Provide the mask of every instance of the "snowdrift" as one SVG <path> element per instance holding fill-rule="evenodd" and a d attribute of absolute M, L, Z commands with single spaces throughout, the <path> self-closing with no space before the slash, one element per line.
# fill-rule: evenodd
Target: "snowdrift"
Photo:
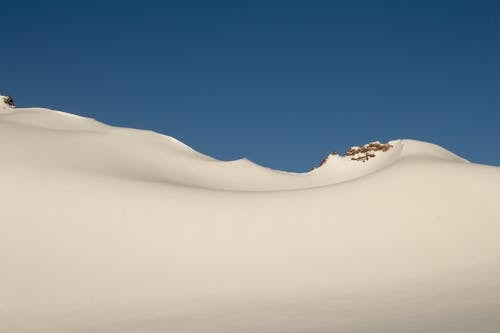
<path fill-rule="evenodd" d="M 1 106 L 0 119 L 0 332 L 197 332 L 500 332 L 500 168 L 471 163 L 437 145 L 411 140 L 390 141 L 390 149 L 366 152 L 370 158 L 330 155 L 321 166 L 307 173 L 291 173 L 264 168 L 247 160 L 219 161 L 200 153 L 170 137 L 147 131 L 114 127 L 71 114 L 39 108 L 23 109 Z"/>

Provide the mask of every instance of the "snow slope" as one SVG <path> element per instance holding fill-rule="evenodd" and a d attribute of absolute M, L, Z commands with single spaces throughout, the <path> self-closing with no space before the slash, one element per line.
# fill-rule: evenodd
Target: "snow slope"
<path fill-rule="evenodd" d="M 355 332 L 500 332 L 500 168 L 470 163 L 437 145 L 411 140 L 391 140 L 392 148 L 364 162 L 331 155 L 323 166 L 303 174 L 271 170 L 245 160 L 222 162 L 199 153 L 173 138 L 148 131 L 113 127 L 72 114 L 36 108 L 26 109 L 1 108 L 0 120 L 0 332 L 142 332 Z"/>

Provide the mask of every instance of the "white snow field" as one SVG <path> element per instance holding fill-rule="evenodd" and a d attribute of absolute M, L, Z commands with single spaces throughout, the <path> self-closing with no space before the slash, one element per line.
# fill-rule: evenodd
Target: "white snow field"
<path fill-rule="evenodd" d="M 330 156 L 322 166 L 306 174 L 290 173 L 264 168 L 244 159 L 230 162 L 219 161 L 199 153 L 175 139 L 149 131 L 112 127 L 81 116 L 38 108 L 15 109 L 0 102 L 0 333 L 183 333 L 298 332 L 313 333 L 500 332 L 500 168 L 471 163 L 436 145 L 412 140 L 395 140 L 387 151 L 378 150 L 365 162 L 352 160 L 350 156 Z"/>

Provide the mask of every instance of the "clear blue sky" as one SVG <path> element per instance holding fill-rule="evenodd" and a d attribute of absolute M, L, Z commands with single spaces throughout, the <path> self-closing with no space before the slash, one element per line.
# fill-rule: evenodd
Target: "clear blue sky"
<path fill-rule="evenodd" d="M 150 129 L 175 137 L 201 152 L 223 160 L 245 157 L 265 166 L 292 171 L 307 171 L 332 150 L 342 152 L 351 145 L 359 145 L 375 140 L 384 141 L 397 138 L 412 138 L 437 143 L 475 162 L 500 165 L 500 1 L 355 1 L 80 1 L 14 1 L 2 3 L 0 59 L 1 63 L 0 92 L 14 96 L 19 107 L 42 106 L 91 117 L 113 125 Z"/>

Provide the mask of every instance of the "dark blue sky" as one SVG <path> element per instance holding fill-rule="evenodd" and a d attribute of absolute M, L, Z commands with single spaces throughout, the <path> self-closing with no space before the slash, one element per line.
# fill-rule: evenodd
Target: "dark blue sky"
<path fill-rule="evenodd" d="M 500 1 L 268 1 L 12 1 L 2 4 L 0 92 L 14 96 L 19 107 L 42 106 L 91 117 L 113 125 L 150 129 L 175 137 L 201 152 L 223 160 L 245 157 L 265 166 L 292 171 L 307 171 L 332 150 L 343 152 L 348 146 L 400 138 L 412 138 L 437 143 L 475 162 L 500 165 Z"/>

